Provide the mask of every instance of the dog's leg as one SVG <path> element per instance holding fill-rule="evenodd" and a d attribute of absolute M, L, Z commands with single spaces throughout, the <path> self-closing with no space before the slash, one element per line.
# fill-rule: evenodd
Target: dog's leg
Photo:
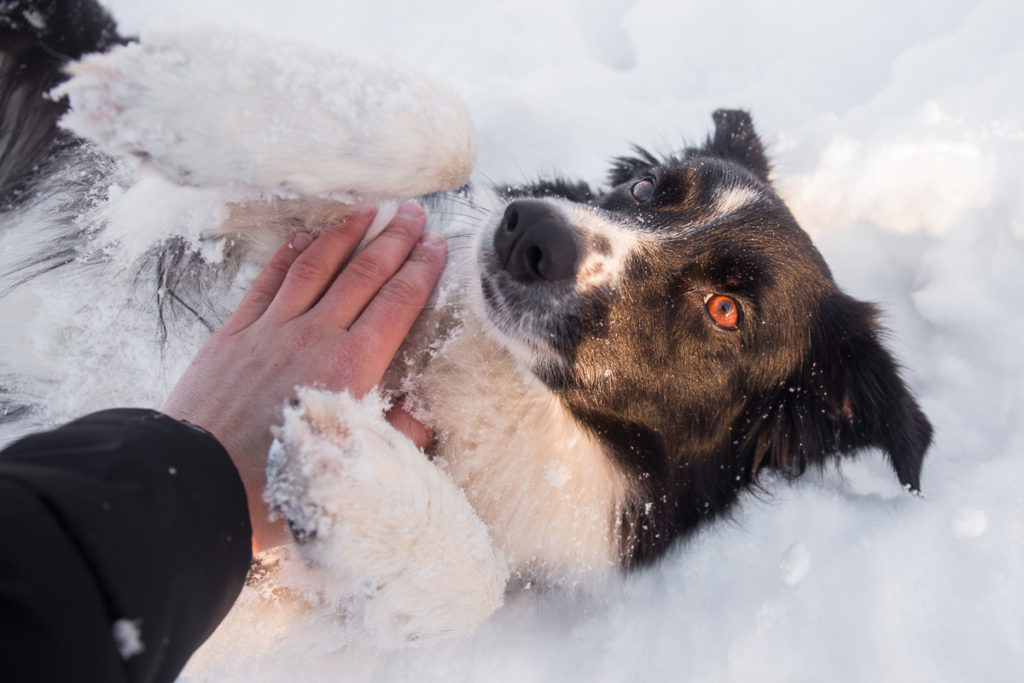
<path fill-rule="evenodd" d="M 384 642 L 408 640 L 468 630 L 483 621 L 501 605 L 508 574 L 504 559 L 491 543 L 486 530 L 457 486 L 405 437 L 383 419 L 383 402 L 374 396 L 363 399 L 306 388 L 299 391 L 300 403 L 285 410 L 285 422 L 272 449 L 268 467 L 268 501 L 276 512 L 286 518 L 305 558 L 324 576 L 318 599 L 362 611 L 364 625 Z"/>
<path fill-rule="evenodd" d="M 60 124 L 110 153 L 136 156 L 179 182 L 204 186 L 244 186 L 293 196 L 338 193 L 363 201 L 410 197 L 459 187 L 466 181 L 475 157 L 475 143 L 471 124 L 462 102 L 448 89 L 406 68 L 365 63 L 331 52 L 267 37 L 206 30 L 144 37 L 142 42 L 118 47 L 105 54 L 90 55 L 68 67 L 71 79 L 54 90 L 53 97 L 68 96 L 71 108 Z"/>

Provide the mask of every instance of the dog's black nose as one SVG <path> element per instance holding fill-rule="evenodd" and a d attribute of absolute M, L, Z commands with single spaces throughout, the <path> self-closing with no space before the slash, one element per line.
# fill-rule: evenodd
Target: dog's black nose
<path fill-rule="evenodd" d="M 562 280 L 574 276 L 578 266 L 580 251 L 571 227 L 556 208 L 542 201 L 529 199 L 513 201 L 507 206 L 503 218 L 494 235 L 494 247 L 503 268 L 516 280 L 522 282 L 546 281 L 551 282 Z"/>

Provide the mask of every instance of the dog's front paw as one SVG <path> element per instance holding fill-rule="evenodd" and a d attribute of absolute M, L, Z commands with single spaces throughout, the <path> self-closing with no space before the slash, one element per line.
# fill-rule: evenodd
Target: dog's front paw
<path fill-rule="evenodd" d="M 251 187 L 271 192 L 305 195 L 342 193 L 366 200 L 409 197 L 459 187 L 466 182 L 475 157 L 475 139 L 465 106 L 450 90 L 411 70 L 365 64 L 335 53 L 266 37 L 200 29 L 186 33 L 145 36 L 142 42 L 117 47 L 105 54 L 90 55 L 67 67 L 72 78 L 53 91 L 52 97 L 68 96 L 70 109 L 60 124 L 110 153 L 135 156 L 181 183 L 199 185 Z"/>
<path fill-rule="evenodd" d="M 492 545 L 485 529 L 460 490 L 407 439 L 384 420 L 382 402 L 377 397 L 356 400 L 350 396 L 303 388 L 299 403 L 286 409 L 285 420 L 269 456 L 267 499 L 274 511 L 286 519 L 303 554 L 321 576 L 318 599 L 361 616 L 363 625 L 383 643 L 403 642 L 434 635 L 463 632 L 479 624 L 501 605 L 509 572 L 501 555 Z"/>

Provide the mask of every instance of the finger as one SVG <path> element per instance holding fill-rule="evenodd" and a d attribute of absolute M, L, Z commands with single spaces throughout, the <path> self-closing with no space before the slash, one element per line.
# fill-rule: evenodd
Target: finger
<path fill-rule="evenodd" d="M 232 334 L 249 326 L 265 312 L 279 290 L 291 266 L 301 253 L 313 242 L 309 234 L 301 233 L 291 237 L 285 244 L 281 246 L 249 287 L 235 311 L 224 325 L 225 331 Z"/>
<path fill-rule="evenodd" d="M 343 328 L 347 328 L 381 289 L 401 268 L 421 237 L 426 220 L 424 209 L 412 202 L 407 202 L 400 207 L 397 215 L 379 235 L 342 270 L 321 301 L 324 318 Z"/>
<path fill-rule="evenodd" d="M 431 430 L 416 419 L 399 404 L 394 407 L 386 414 L 386 418 L 389 423 L 399 431 L 405 435 L 420 449 L 426 448 L 432 440 L 433 434 Z"/>
<path fill-rule="evenodd" d="M 289 320 L 306 312 L 316 304 L 354 252 L 373 220 L 376 211 L 371 207 L 365 207 L 357 210 L 346 218 L 341 224 L 322 233 L 292 263 L 277 293 L 266 312 L 277 320 Z"/>
<path fill-rule="evenodd" d="M 444 268 L 447 250 L 443 237 L 428 232 L 420 240 L 402 267 L 376 295 L 349 329 L 356 340 L 369 351 L 364 358 L 367 365 L 365 369 L 369 376 L 381 375 L 391 361 L 415 320 L 425 305 Z"/>

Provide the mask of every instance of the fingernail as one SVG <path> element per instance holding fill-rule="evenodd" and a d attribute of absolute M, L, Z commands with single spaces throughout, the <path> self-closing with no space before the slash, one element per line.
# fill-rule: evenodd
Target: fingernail
<path fill-rule="evenodd" d="M 352 218 L 356 218 L 365 221 L 372 221 L 377 212 L 375 207 L 371 205 L 364 205 L 355 209 L 351 215 Z"/>
<path fill-rule="evenodd" d="M 417 219 L 423 216 L 425 213 L 421 206 L 417 202 L 410 201 L 402 204 L 398 209 L 397 216 L 407 219 Z"/>
<path fill-rule="evenodd" d="M 305 233 L 300 233 L 292 237 L 290 244 L 291 248 L 295 249 L 296 251 L 301 252 L 307 248 L 312 242 L 311 236 Z"/>
<path fill-rule="evenodd" d="M 432 232 L 427 232 L 422 235 L 419 242 L 422 246 L 430 248 L 435 248 L 445 245 L 445 240 L 440 234 Z"/>

